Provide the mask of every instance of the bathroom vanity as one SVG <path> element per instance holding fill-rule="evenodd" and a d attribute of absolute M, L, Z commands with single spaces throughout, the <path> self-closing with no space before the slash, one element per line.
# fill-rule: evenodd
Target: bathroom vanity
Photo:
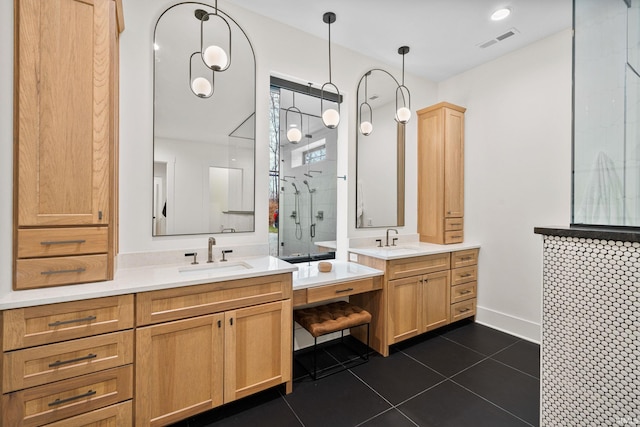
<path fill-rule="evenodd" d="M 353 295 L 350 301 L 372 313 L 371 334 L 371 347 L 384 356 L 388 356 L 390 345 L 449 324 L 476 315 L 476 304 L 479 245 L 468 243 L 455 244 L 443 246 L 416 242 L 409 245 L 355 248 L 350 248 L 350 260 L 384 271 L 382 290 L 375 293 Z M 354 335 L 358 337 L 358 331 L 354 331 Z M 359 337 L 362 341 L 366 337 Z"/>
<path fill-rule="evenodd" d="M 43 425 L 67 426 L 100 424 L 126 426 L 166 425 L 276 385 L 285 384 L 287 392 L 292 391 L 292 272 L 297 268 L 272 257 L 252 257 L 239 262 L 192 265 L 152 266 L 119 270 L 114 280 L 100 284 L 66 285 L 64 293 L 52 288 L 16 292 L 0 297 L 2 341 L 2 425 L 38 426 Z"/>

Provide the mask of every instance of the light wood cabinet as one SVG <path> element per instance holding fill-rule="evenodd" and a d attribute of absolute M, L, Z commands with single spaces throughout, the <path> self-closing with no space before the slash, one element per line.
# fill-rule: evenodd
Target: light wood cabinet
<path fill-rule="evenodd" d="M 136 426 L 157 426 L 169 424 L 223 404 L 224 340 L 224 314 L 215 314 L 139 328 L 136 331 Z"/>
<path fill-rule="evenodd" d="M 118 36 L 123 27 L 121 2 L 114 0 L 15 0 L 15 39 L 14 210 L 14 255 L 15 261 L 14 290 L 105 280 L 113 278 L 114 259 L 117 251 L 117 180 Z M 44 270 L 37 265 L 43 257 L 72 255 L 79 258 L 96 253 L 102 253 L 104 261 L 98 267 L 93 260 L 87 262 L 91 266 L 75 265 L 70 267 L 63 261 L 50 261 Z M 98 245 L 89 242 L 98 227 L 101 237 Z M 74 229 L 68 227 L 89 227 L 86 237 L 82 228 Z M 28 266 L 18 260 L 29 259 Z M 82 264 L 82 259 L 75 259 L 75 264 Z"/>
<path fill-rule="evenodd" d="M 131 404 L 120 406 L 133 398 L 133 388 L 134 336 L 133 295 L 118 296 L 6 310 L 0 314 L 3 356 L 0 360 L 2 376 L 2 426 L 40 426 L 52 423 L 56 426 L 103 425 L 131 425 Z"/>
<path fill-rule="evenodd" d="M 466 108 L 443 102 L 421 110 L 417 111 L 418 125 L 418 231 L 422 242 L 442 244 L 461 243 L 464 238 L 463 230 L 464 202 L 464 116 Z"/>
<path fill-rule="evenodd" d="M 137 297 L 138 326 L 136 330 L 136 426 L 162 426 L 286 382 L 287 392 L 291 392 L 292 368 L 292 301 L 291 274 L 284 274 L 142 293 Z"/>
<path fill-rule="evenodd" d="M 129 427 L 133 426 L 132 411 L 132 405 L 131 401 L 127 401 L 121 403 L 92 411 L 73 417 L 46 425 L 43 427 Z"/>
<path fill-rule="evenodd" d="M 477 298 L 478 262 L 479 249 L 473 249 L 469 250 L 455 252 L 452 256 L 451 283 L 451 300 L 450 321 L 453 322 L 476 315 Z"/>
<path fill-rule="evenodd" d="M 450 301 L 449 270 L 424 275 L 389 281 L 389 345 L 403 340 L 448 324 L 449 320 Z"/>
<path fill-rule="evenodd" d="M 132 294 L 5 310 L 0 313 L 0 336 L 1 340 L 0 381 L 2 389 L 0 427 L 11 426 L 147 426 L 167 425 L 204 411 L 283 383 L 288 394 L 292 391 L 292 274 L 285 273 Z"/>
<path fill-rule="evenodd" d="M 358 263 L 385 271 L 381 292 L 370 292 L 350 296 L 350 301 L 368 311 L 372 314 L 371 329 L 371 347 L 384 356 L 389 356 L 389 346 L 424 333 L 476 314 L 477 273 L 478 249 L 471 249 L 386 260 L 369 256 L 358 255 Z M 356 331 L 355 336 L 362 341 L 367 338 Z"/>

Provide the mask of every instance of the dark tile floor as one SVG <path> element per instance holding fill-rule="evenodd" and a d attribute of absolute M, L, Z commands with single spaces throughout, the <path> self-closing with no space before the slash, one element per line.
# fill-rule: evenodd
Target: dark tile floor
<path fill-rule="evenodd" d="M 272 389 L 199 415 L 176 425 L 183 427 L 226 426 L 276 426 L 281 427 L 350 426 L 449 426 L 453 427 L 468 426 L 539 426 L 539 346 L 493 329 L 468 321 L 463 321 L 442 329 L 393 346 L 389 357 L 385 358 L 373 353 L 369 362 L 313 382 L 296 361 L 294 365 L 294 385 L 292 394 L 284 395 L 284 386 Z M 321 364 L 343 362 L 348 355 L 342 347 L 333 342 L 323 346 Z M 302 359 L 306 356 L 304 350 L 297 358 Z"/>

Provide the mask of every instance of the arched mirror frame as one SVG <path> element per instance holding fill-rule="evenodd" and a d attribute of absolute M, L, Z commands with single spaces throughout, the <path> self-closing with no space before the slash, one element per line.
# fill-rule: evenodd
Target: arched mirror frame
<path fill-rule="evenodd" d="M 250 133 L 253 146 L 253 153 L 251 158 L 252 166 L 252 179 L 247 181 L 251 186 L 251 211 L 237 211 L 236 215 L 240 215 L 245 216 L 250 215 L 251 219 L 251 226 L 246 229 L 224 228 L 220 230 L 205 230 L 190 232 L 177 232 L 157 233 L 155 214 L 152 229 L 152 234 L 154 237 L 161 236 L 207 234 L 213 234 L 229 232 L 255 232 L 255 184 L 256 180 L 255 173 L 256 156 L 255 143 L 256 136 L 255 125 L 255 115 L 257 99 L 256 82 L 257 73 L 255 51 L 250 39 L 240 24 L 218 7 L 217 12 L 231 23 L 233 35 L 237 37 L 240 33 L 243 36 L 249 49 L 252 64 L 253 82 L 252 107 L 253 113 L 242 119 L 238 129 L 247 124 L 252 125 Z M 160 14 L 155 23 L 153 37 L 154 44 L 153 69 L 154 83 L 153 146 L 154 168 L 156 160 L 156 119 L 157 109 L 156 105 L 157 99 L 157 66 L 156 49 L 158 25 L 165 14 L 177 7 L 188 5 L 205 8 L 214 12 L 215 7 L 209 4 L 202 2 L 192 2 L 190 1 L 177 3 L 169 7 Z M 155 177 L 155 171 L 152 178 L 152 194 L 154 194 L 153 200 L 152 213 L 155 213 L 158 209 L 155 194 L 156 190 Z M 185 77 L 184 81 L 175 82 L 178 85 L 187 86 Z M 232 61 L 237 58 L 237 51 L 233 51 Z M 185 66 L 185 72 L 188 72 L 188 62 Z M 233 72 L 231 69 L 226 71 Z"/>
<path fill-rule="evenodd" d="M 364 143 L 363 136 L 360 131 L 360 106 L 363 95 L 365 77 L 369 76 L 373 72 L 382 72 L 389 76 L 395 83 L 396 87 L 400 85 L 396 78 L 386 70 L 378 68 L 373 68 L 364 73 L 360 79 L 357 86 L 356 125 L 356 177 L 355 200 L 356 204 L 355 215 L 355 227 L 359 229 L 393 227 L 400 226 L 404 226 L 405 220 L 405 131 L 406 125 L 396 121 L 396 146 L 397 150 L 396 163 L 396 203 L 395 203 L 397 215 L 396 223 L 391 223 L 379 224 L 368 226 L 361 220 L 359 223 L 358 213 L 361 194 L 358 188 L 362 175 L 362 170 L 364 167 L 377 169 L 377 173 L 384 173 L 390 166 L 388 161 L 383 156 L 379 156 L 380 161 L 379 165 L 370 164 L 362 165 L 360 159 L 360 153 L 362 149 L 359 145 Z M 394 116 L 391 114 L 390 119 L 395 121 Z M 374 121 L 374 129 L 372 133 L 375 133 L 375 118 Z"/>

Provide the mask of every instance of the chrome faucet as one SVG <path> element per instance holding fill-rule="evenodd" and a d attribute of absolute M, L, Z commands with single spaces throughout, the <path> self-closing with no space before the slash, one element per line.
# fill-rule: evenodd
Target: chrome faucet
<path fill-rule="evenodd" d="M 208 242 L 208 258 L 207 263 L 210 263 L 214 262 L 213 251 L 213 247 L 216 243 L 216 241 L 214 237 L 209 237 Z"/>
<path fill-rule="evenodd" d="M 384 246 L 390 246 L 389 243 L 389 233 L 390 231 L 394 231 L 397 235 L 398 233 L 399 232 L 395 229 L 387 229 L 386 232 L 386 245 Z M 395 246 L 395 240 L 393 243 L 393 246 Z"/>

